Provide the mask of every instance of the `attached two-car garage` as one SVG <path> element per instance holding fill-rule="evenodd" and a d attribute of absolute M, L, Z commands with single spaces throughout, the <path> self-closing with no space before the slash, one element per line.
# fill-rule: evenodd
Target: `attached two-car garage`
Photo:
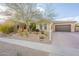
<path fill-rule="evenodd" d="M 54 21 L 53 24 L 53 31 L 56 32 L 75 32 L 75 27 L 76 21 Z"/>
<path fill-rule="evenodd" d="M 54 21 L 53 24 L 53 31 L 56 32 L 75 32 L 75 26 L 76 22 L 74 21 Z"/>
<path fill-rule="evenodd" d="M 58 32 L 71 32 L 71 25 L 55 25 L 55 31 Z"/>

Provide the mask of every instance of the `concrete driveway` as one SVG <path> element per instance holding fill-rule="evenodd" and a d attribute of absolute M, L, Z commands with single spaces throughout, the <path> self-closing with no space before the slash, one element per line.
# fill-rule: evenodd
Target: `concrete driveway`
<path fill-rule="evenodd" d="M 55 32 L 53 33 L 52 34 L 52 51 L 50 55 L 59 55 L 68 56 L 75 55 L 73 56 L 77 55 L 75 56 L 79 55 L 79 32 L 72 32 L 74 33 L 70 32 Z"/>

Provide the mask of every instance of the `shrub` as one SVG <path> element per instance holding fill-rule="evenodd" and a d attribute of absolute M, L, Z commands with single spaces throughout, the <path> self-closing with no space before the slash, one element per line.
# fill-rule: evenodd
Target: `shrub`
<path fill-rule="evenodd" d="M 41 31 L 41 34 L 45 34 L 44 31 Z"/>
<path fill-rule="evenodd" d="M 0 27 L 0 32 L 2 32 L 8 34 L 14 31 L 14 27 L 8 24 L 1 24 Z"/>
<path fill-rule="evenodd" d="M 47 32 L 43 35 L 48 36 L 48 33 Z"/>
<path fill-rule="evenodd" d="M 28 36 L 28 32 L 26 31 L 22 32 L 20 32 L 18 33 L 22 36 Z"/>
<path fill-rule="evenodd" d="M 41 30 L 41 34 L 45 34 L 43 35 L 48 36 L 48 32 L 42 31 Z"/>
<path fill-rule="evenodd" d="M 35 30 L 36 32 L 40 32 L 40 30 L 38 29 Z"/>
<path fill-rule="evenodd" d="M 10 33 L 14 32 L 14 27 L 13 26 L 8 28 L 8 33 Z"/>
<path fill-rule="evenodd" d="M 40 36 L 40 39 L 44 39 L 45 37 L 44 36 Z"/>
<path fill-rule="evenodd" d="M 36 29 L 36 24 L 35 23 L 31 23 L 30 26 L 29 26 L 31 31 L 35 31 Z"/>

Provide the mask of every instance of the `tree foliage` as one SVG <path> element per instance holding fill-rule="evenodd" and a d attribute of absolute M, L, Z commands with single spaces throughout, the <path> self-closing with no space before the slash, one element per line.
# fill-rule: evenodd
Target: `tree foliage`
<path fill-rule="evenodd" d="M 53 6 L 53 4 L 49 3 L 51 4 L 41 4 L 45 6 L 44 8 L 42 7 L 39 8 L 43 8 L 44 10 L 42 13 L 38 8 L 37 10 L 38 5 L 37 7 L 38 4 L 34 3 L 4 3 L 4 7 L 5 5 L 9 10 L 13 11 L 14 15 L 14 18 L 20 20 L 33 20 L 31 19 L 36 18 L 43 19 L 41 18 L 53 19 L 56 15 L 54 8 L 53 8 L 49 6 Z"/>
<path fill-rule="evenodd" d="M 41 17 L 42 15 L 39 10 L 36 9 L 36 4 L 30 3 L 5 3 L 5 7 L 6 6 L 9 8 L 7 9 L 13 10 L 15 19 L 22 20 L 31 20 L 33 18 Z"/>
<path fill-rule="evenodd" d="M 54 17 L 58 16 L 57 15 L 55 9 L 53 8 L 53 4 L 49 3 L 47 4 L 45 4 L 45 10 L 44 8 L 45 11 L 43 17 L 45 17 L 45 18 L 54 20 Z M 50 6 L 51 6 L 51 7 L 50 8 Z"/>

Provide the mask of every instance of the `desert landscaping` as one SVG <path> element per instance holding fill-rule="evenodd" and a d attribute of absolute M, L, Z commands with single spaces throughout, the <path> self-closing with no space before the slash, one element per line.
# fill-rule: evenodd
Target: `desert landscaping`
<path fill-rule="evenodd" d="M 31 30 L 33 26 L 28 30 L 27 28 L 25 29 L 22 27 L 18 29 L 15 27 L 15 23 L 13 21 L 9 20 L 8 22 L 8 20 L 6 21 L 2 24 L 0 24 L 0 37 L 13 38 L 15 38 L 25 40 L 33 41 L 43 43 L 50 43 L 49 37 L 48 33 L 49 34 L 48 32 L 41 31 L 37 29 L 34 28 L 31 32 Z"/>

